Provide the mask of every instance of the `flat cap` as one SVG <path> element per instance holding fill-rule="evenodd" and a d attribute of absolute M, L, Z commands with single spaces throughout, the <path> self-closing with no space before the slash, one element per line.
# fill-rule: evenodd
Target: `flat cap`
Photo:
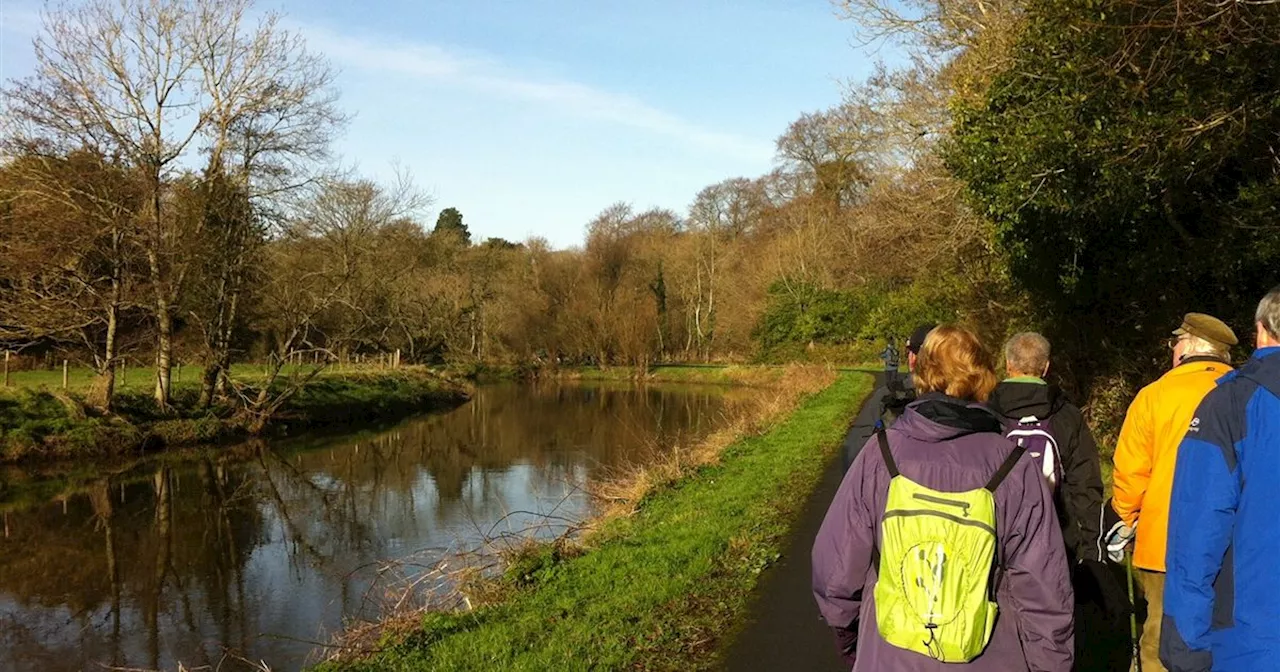
<path fill-rule="evenodd" d="M 1176 335 L 1190 335 L 1198 337 L 1206 341 L 1226 347 L 1235 346 L 1239 341 L 1231 328 L 1220 320 L 1207 314 L 1195 313 L 1189 313 L 1184 316 L 1181 326 L 1172 333 Z"/>
<path fill-rule="evenodd" d="M 917 327 L 912 333 L 908 339 L 906 346 L 907 350 L 918 355 L 921 347 L 928 334 L 938 325 L 935 324 L 925 324 Z"/>

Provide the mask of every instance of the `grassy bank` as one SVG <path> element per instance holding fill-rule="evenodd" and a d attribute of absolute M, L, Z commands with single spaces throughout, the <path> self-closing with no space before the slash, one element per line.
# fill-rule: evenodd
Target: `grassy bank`
<path fill-rule="evenodd" d="M 0 391 L 0 462 L 11 462 L 112 456 L 230 439 L 246 435 L 245 424 L 232 408 L 197 409 L 195 384 L 175 387 L 173 394 L 174 413 L 160 414 L 145 391 L 128 389 L 116 395 L 116 411 L 110 415 L 94 415 L 86 410 L 78 392 L 38 387 L 13 387 Z M 457 403 L 467 396 L 464 384 L 417 369 L 325 375 L 315 378 L 287 403 L 270 426 L 270 431 L 366 421 Z"/>
<path fill-rule="evenodd" d="M 845 372 L 822 391 L 802 399 L 794 411 L 762 430 L 744 435 L 716 452 L 716 459 L 673 480 L 649 482 L 642 499 L 628 507 L 630 514 L 607 516 L 580 548 L 543 547 L 515 561 L 501 581 L 504 599 L 465 613 L 430 613 L 418 619 L 407 635 L 387 636 L 379 651 L 357 662 L 327 663 L 326 670 L 445 670 L 714 669 L 717 640 L 742 613 L 759 573 L 777 558 L 787 529 L 805 500 L 799 494 L 812 490 L 871 385 L 871 377 Z"/>
<path fill-rule="evenodd" d="M 562 369 L 548 375 L 559 379 L 589 381 L 637 381 L 661 383 L 689 383 L 746 386 L 771 386 L 779 384 L 789 367 L 779 366 L 704 365 L 662 365 L 643 370 L 632 367 L 611 367 L 606 369 L 591 367 Z"/>
<path fill-rule="evenodd" d="M 10 372 L 9 388 L 63 390 L 63 369 L 59 366 L 53 369 L 14 370 Z M 143 367 L 130 367 L 126 369 L 117 369 L 115 384 L 118 393 L 144 395 L 152 393 L 155 386 L 155 369 Z M 203 372 L 202 368 L 189 365 L 181 366 L 175 365 L 172 370 L 171 386 L 175 391 L 187 389 L 198 389 Z M 97 377 L 92 367 L 73 366 L 68 369 L 66 379 L 68 392 L 82 393 L 88 390 Z M 253 383 L 264 378 L 264 364 L 238 363 L 232 366 L 232 377 L 239 381 Z M 386 370 L 374 365 L 345 365 L 328 367 L 319 374 L 323 377 L 382 372 Z M 294 373 L 302 374 L 312 370 L 312 365 L 285 365 L 282 370 L 283 375 Z"/>

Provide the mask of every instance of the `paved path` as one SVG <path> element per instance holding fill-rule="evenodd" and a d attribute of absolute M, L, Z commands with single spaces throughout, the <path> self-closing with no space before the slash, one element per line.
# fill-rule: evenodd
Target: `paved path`
<path fill-rule="evenodd" d="M 838 488 L 842 477 L 842 461 L 838 453 L 828 466 L 822 481 L 809 498 L 779 561 L 762 576 L 750 613 L 751 620 L 728 650 L 726 660 L 728 670 L 746 672 L 792 671 L 845 672 L 829 629 L 820 618 L 810 587 L 810 550 L 826 511 Z M 883 373 L 876 376 L 877 391 L 868 398 L 846 437 L 840 453 L 859 450 L 871 433 L 883 391 L 880 387 Z"/>

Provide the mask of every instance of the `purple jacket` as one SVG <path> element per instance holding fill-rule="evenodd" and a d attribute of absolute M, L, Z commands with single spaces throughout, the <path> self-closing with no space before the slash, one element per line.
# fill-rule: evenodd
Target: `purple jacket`
<path fill-rule="evenodd" d="M 968 664 L 944 663 L 888 644 L 877 632 L 873 592 L 878 570 L 871 562 L 874 547 L 879 544 L 880 521 L 885 507 L 890 476 L 873 436 L 852 464 L 824 520 L 813 547 L 813 591 L 823 618 L 835 631 L 838 644 L 854 672 L 957 672 L 961 670 L 1001 672 L 1070 672 L 1073 662 L 1073 595 L 1066 554 L 1051 495 L 1031 457 L 1023 458 L 996 491 L 998 553 L 1004 570 L 996 591 L 999 613 L 990 642 L 983 654 Z M 886 434 L 901 474 L 916 482 L 936 490 L 956 492 L 982 488 L 1014 447 L 1003 435 L 996 416 L 983 408 L 934 393 L 912 403 Z"/>

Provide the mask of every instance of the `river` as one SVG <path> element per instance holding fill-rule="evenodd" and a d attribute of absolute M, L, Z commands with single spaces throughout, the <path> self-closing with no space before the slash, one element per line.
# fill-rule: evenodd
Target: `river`
<path fill-rule="evenodd" d="M 419 416 L 386 427 L 306 436 L 264 444 L 204 451 L 181 459 L 163 456 L 101 475 L 88 465 L 78 469 L 76 489 L 2 502 L 4 535 L 0 542 L 0 669 L 15 672 L 124 668 L 141 669 L 208 668 L 233 670 L 261 660 L 278 672 L 314 662 L 346 620 L 374 618 L 411 580 L 428 577 L 414 593 L 438 580 L 431 571 L 441 559 L 489 540 L 555 535 L 591 512 L 585 487 L 622 466 L 642 462 L 675 445 L 695 441 L 721 426 L 744 392 L 712 387 L 644 387 L 546 383 L 481 385 L 472 400 L 450 412 Z M 1 483 L 39 482 L 34 476 L 9 471 Z"/>

